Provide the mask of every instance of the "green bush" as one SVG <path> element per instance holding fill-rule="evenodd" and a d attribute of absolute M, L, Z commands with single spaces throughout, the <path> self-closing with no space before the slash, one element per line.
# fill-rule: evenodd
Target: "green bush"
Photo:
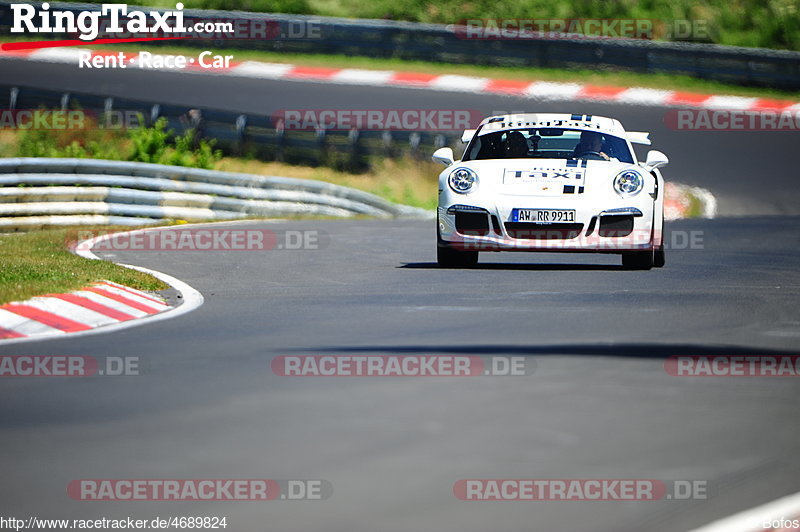
<path fill-rule="evenodd" d="M 127 160 L 151 163 L 157 163 L 162 160 L 167 152 L 169 141 L 170 132 L 166 130 L 166 120 L 160 117 L 152 127 L 135 129 L 130 132 L 129 137 L 133 145 L 131 152 L 127 157 Z"/>
<path fill-rule="evenodd" d="M 16 152 L 13 156 L 26 157 L 62 157 L 112 159 L 123 159 L 124 155 L 120 151 L 120 145 L 124 139 L 124 133 L 119 131 L 105 130 L 96 127 L 96 123 L 90 121 L 84 129 L 64 129 L 60 130 L 38 129 L 22 130 L 19 138 L 19 142 Z"/>
<path fill-rule="evenodd" d="M 17 152 L 12 156 L 25 157 L 59 157 L 122 160 L 211 169 L 222 156 L 221 150 L 214 150 L 215 140 L 195 139 L 195 131 L 191 128 L 182 135 L 176 136 L 172 130 L 166 130 L 167 120 L 161 117 L 151 127 L 133 128 L 125 130 L 114 130 L 99 128 L 95 122 L 83 129 L 73 130 L 25 130 L 21 132 Z"/>

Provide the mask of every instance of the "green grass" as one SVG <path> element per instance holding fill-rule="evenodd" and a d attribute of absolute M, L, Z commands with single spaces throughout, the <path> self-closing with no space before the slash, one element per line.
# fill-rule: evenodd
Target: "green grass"
<path fill-rule="evenodd" d="M 138 289 L 153 291 L 166 289 L 167 285 L 150 275 L 125 268 L 106 261 L 85 259 L 68 251 L 68 240 L 75 236 L 78 231 L 107 231 L 114 228 L 104 227 L 67 228 L 0 235 L 0 303 L 23 300 L 50 293 L 62 293 L 80 289 L 100 280 L 107 280 Z M 131 228 L 115 228 L 120 230 Z"/>

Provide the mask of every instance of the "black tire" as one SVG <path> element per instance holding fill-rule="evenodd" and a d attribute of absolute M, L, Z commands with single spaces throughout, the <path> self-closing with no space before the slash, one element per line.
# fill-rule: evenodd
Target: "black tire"
<path fill-rule="evenodd" d="M 654 257 L 653 266 L 660 268 L 664 267 L 665 263 L 665 251 L 663 243 L 655 250 Z"/>
<path fill-rule="evenodd" d="M 466 268 L 474 266 L 478 263 L 479 251 L 460 251 L 440 243 L 437 248 L 437 262 L 440 267 L 445 268 Z"/>
<path fill-rule="evenodd" d="M 625 252 L 622 255 L 622 262 L 623 268 L 631 270 L 650 270 L 654 265 L 655 254 L 654 250 Z"/>

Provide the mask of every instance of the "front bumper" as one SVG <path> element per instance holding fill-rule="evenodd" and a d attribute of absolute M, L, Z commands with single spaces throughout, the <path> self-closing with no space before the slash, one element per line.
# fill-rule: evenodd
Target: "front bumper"
<path fill-rule="evenodd" d="M 604 201 L 579 198 L 516 196 L 498 196 L 493 202 L 465 196 L 443 194 L 438 211 L 438 228 L 440 245 L 448 245 L 457 249 L 491 251 L 528 251 L 620 253 L 626 251 L 653 249 L 661 236 L 654 234 L 655 203 L 649 194 L 641 193 L 635 197 L 627 198 L 613 196 Z M 514 222 L 512 215 L 513 209 L 570 209 L 575 211 L 575 220 L 565 223 Z"/>

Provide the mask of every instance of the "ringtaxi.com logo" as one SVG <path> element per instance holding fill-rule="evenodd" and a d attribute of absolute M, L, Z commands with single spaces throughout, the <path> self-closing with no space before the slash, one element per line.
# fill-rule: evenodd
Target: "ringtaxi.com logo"
<path fill-rule="evenodd" d="M 155 33 L 161 31 L 170 34 L 180 34 L 188 31 L 184 23 L 183 3 L 177 3 L 175 11 L 151 11 L 129 10 L 127 4 L 103 4 L 98 11 L 84 10 L 77 13 L 67 10 L 50 9 L 49 3 L 45 2 L 37 9 L 34 5 L 22 3 L 11 4 L 13 23 L 10 29 L 10 33 L 78 33 L 81 40 L 88 41 L 96 39 L 101 31 L 100 16 L 108 16 L 108 31 L 115 33 L 129 32 Z M 122 22 L 123 17 L 127 19 L 123 29 Z M 154 21 L 152 25 L 148 25 L 148 20 Z"/>
<path fill-rule="evenodd" d="M 74 250 L 111 251 L 231 251 L 318 250 L 327 245 L 329 240 L 327 233 L 316 230 L 284 230 L 278 231 L 255 229 L 182 228 L 184 229 L 147 229 L 122 233 L 107 231 L 81 230 L 68 232 L 66 239 L 67 245 Z"/>
<path fill-rule="evenodd" d="M 680 480 L 666 481 L 650 479 L 463 479 L 456 482 L 453 487 L 453 493 L 456 498 L 466 501 L 638 501 L 707 499 L 707 482 L 702 480 Z"/>
<path fill-rule="evenodd" d="M 278 376 L 295 377 L 465 377 L 488 376 L 531 376 L 535 368 L 534 360 L 521 356 L 433 355 L 282 355 L 274 358 L 271 363 L 272 372 Z"/>
<path fill-rule="evenodd" d="M 177 3 L 174 10 L 146 11 L 131 9 L 124 3 L 102 4 L 98 9 L 82 10 L 52 8 L 47 1 L 37 6 L 26 3 L 11 3 L 12 23 L 10 33 L 44 33 L 77 36 L 80 41 L 92 41 L 99 38 L 115 40 L 148 40 L 164 38 L 231 39 L 239 40 L 254 39 L 260 40 L 281 39 L 322 39 L 322 28 L 319 20 L 298 20 L 281 22 L 264 17 L 208 18 L 184 14 L 184 3 Z"/>
<path fill-rule="evenodd" d="M 131 31 L 130 26 L 116 24 L 110 17 L 102 17 L 98 20 L 99 26 L 99 38 L 155 38 L 172 37 L 206 39 L 223 40 L 231 39 L 240 40 L 247 40 L 251 39 L 264 40 L 276 39 L 281 36 L 280 24 L 274 20 L 258 18 L 237 19 L 225 18 L 209 18 L 185 17 L 185 31 L 167 32 L 160 28 L 152 32 L 140 31 Z"/>
<path fill-rule="evenodd" d="M 67 487 L 68 496 L 72 499 L 82 501 L 261 501 L 284 500 L 324 500 L 332 496 L 333 486 L 329 481 L 318 479 L 311 480 L 233 479 L 82 479 L 71 481 Z"/>
<path fill-rule="evenodd" d="M 121 357 L 111 356 L 99 358 L 91 356 L 77 355 L 0 355 L 0 377 L 72 377 L 105 376 L 136 376 L 140 374 L 140 357 L 132 356 Z"/>

